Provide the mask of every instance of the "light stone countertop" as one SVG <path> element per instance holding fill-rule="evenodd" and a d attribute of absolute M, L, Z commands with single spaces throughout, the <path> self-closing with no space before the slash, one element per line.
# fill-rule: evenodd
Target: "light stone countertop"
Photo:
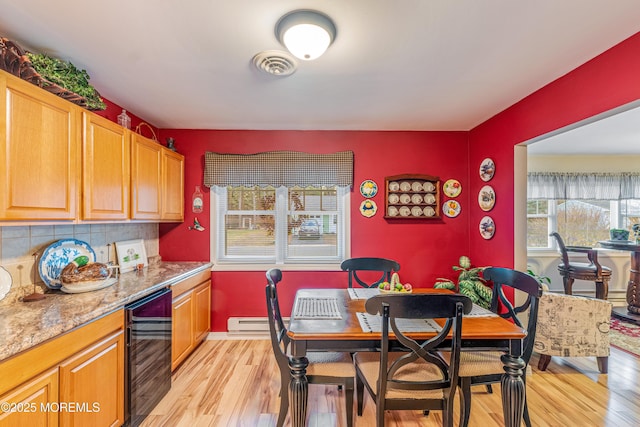
<path fill-rule="evenodd" d="M 48 291 L 44 300 L 26 303 L 21 301 L 0 307 L 0 361 L 30 348 L 120 308 L 127 304 L 152 293 L 157 290 L 173 284 L 201 271 L 210 269 L 213 264 L 206 262 L 159 262 L 150 265 L 141 272 L 130 272 L 121 274 L 114 285 L 99 290 L 75 294 L 69 294 L 55 290 Z"/>

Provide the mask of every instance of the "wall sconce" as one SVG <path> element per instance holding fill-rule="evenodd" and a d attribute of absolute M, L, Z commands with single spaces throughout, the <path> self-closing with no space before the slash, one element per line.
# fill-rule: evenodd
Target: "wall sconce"
<path fill-rule="evenodd" d="M 276 25 L 275 32 L 277 39 L 288 49 L 291 54 L 300 59 L 305 60 L 313 60 L 321 56 L 331 44 L 336 36 L 336 28 L 332 20 L 326 15 L 320 12 L 312 10 L 297 10 L 288 13 L 279 19 Z"/>

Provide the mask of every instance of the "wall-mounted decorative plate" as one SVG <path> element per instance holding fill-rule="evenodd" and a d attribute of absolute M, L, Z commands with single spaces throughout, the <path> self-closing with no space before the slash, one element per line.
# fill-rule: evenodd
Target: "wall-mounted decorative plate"
<path fill-rule="evenodd" d="M 376 203 L 372 200 L 370 199 L 366 199 L 361 203 L 360 207 L 360 211 L 362 215 L 368 218 L 373 216 L 375 215 L 377 211 L 377 207 Z"/>
<path fill-rule="evenodd" d="M 481 163 L 479 170 L 479 174 L 481 179 L 486 182 L 491 180 L 493 178 L 495 171 L 495 165 L 494 161 L 490 158 L 485 158 Z"/>
<path fill-rule="evenodd" d="M 369 198 L 373 197 L 377 194 L 378 190 L 378 186 L 377 185 L 374 181 L 370 180 L 366 180 L 361 183 L 360 188 L 360 192 L 363 197 Z"/>
<path fill-rule="evenodd" d="M 496 198 L 495 192 L 491 186 L 485 185 L 480 189 L 478 196 L 478 203 L 480 207 L 483 211 L 488 211 L 492 210 L 495 204 Z"/>
<path fill-rule="evenodd" d="M 461 208 L 460 203 L 454 200 L 447 200 L 443 205 L 443 214 L 448 217 L 452 218 L 456 217 L 460 214 Z"/>
<path fill-rule="evenodd" d="M 452 179 L 448 179 L 443 185 L 443 190 L 446 196 L 454 198 L 458 196 L 461 193 L 462 189 L 461 185 L 458 180 Z"/>
<path fill-rule="evenodd" d="M 479 226 L 479 230 L 482 237 L 487 240 L 492 238 L 495 232 L 495 224 L 493 220 L 490 216 L 484 216 L 481 220 Z"/>

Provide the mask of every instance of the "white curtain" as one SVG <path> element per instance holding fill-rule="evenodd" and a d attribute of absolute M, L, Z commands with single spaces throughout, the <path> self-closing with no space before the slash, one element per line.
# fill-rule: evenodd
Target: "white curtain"
<path fill-rule="evenodd" d="M 640 173 L 626 173 L 628 172 L 611 174 L 607 173 L 564 173 L 534 172 L 528 174 L 527 187 L 527 199 L 563 200 L 615 200 L 640 199 Z"/>

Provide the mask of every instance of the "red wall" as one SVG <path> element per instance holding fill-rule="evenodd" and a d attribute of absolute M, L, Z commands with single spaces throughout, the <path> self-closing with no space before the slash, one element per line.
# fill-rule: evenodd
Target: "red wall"
<path fill-rule="evenodd" d="M 195 216 L 190 209 L 191 196 L 196 185 L 202 184 L 204 156 L 205 151 L 236 153 L 251 153 L 275 150 L 289 150 L 322 153 L 350 150 L 354 151 L 354 187 L 351 200 L 351 256 L 376 256 L 393 258 L 401 264 L 400 278 L 404 282 L 410 282 L 418 287 L 431 287 L 437 277 L 451 276 L 451 266 L 457 264 L 458 256 L 468 254 L 468 192 L 464 191 L 468 181 L 467 132 L 376 132 L 354 131 L 233 131 L 163 130 L 161 139 L 171 136 L 175 138 L 177 151 L 185 155 L 185 222 L 181 224 L 161 224 L 160 229 L 160 252 L 163 260 L 209 260 L 210 240 L 210 195 L 208 189 L 203 188 L 205 195 L 204 212 L 196 216 L 207 232 L 188 231 Z M 440 220 L 387 220 L 383 219 L 384 189 L 384 177 L 404 173 L 418 173 L 439 176 L 442 181 L 451 178 L 458 179 L 464 188 L 460 197 L 462 212 L 456 219 L 444 218 Z M 264 271 L 246 272 L 213 272 L 213 296 L 212 331 L 225 331 L 228 316 L 265 316 L 264 288 L 265 284 Z M 285 272 L 281 297 L 283 307 L 290 307 L 295 290 L 300 287 L 346 287 L 346 274 L 342 272 Z M 374 180 L 380 189 L 374 200 L 380 209 L 373 218 L 365 218 L 359 212 L 359 205 L 364 198 L 359 194 L 359 184 L 366 179 Z"/>
<path fill-rule="evenodd" d="M 436 277 L 452 275 L 451 268 L 461 254 L 469 254 L 474 265 L 514 266 L 513 196 L 513 147 L 519 143 L 640 98 L 640 32 L 580 67 L 532 94 L 468 132 L 383 132 L 213 131 L 161 130 L 161 141 L 170 136 L 175 138 L 178 151 L 186 155 L 185 224 L 160 226 L 160 252 L 164 260 L 209 260 L 209 230 L 202 233 L 187 230 L 194 217 L 188 206 L 195 185 L 202 183 L 204 151 L 247 153 L 275 150 L 292 150 L 323 153 L 353 149 L 355 156 L 354 190 L 352 194 L 352 256 L 382 256 L 397 259 L 401 265 L 401 279 L 420 287 L 431 287 Z M 358 207 L 362 199 L 357 188 L 364 179 L 373 179 L 383 188 L 385 176 L 402 173 L 423 173 L 439 176 L 442 181 L 454 177 L 462 183 L 463 191 L 459 199 L 463 210 L 458 218 L 435 221 L 385 221 L 380 212 L 368 220 L 359 214 Z M 212 331 L 225 331 L 228 316 L 264 316 L 264 272 L 213 272 Z M 496 175 L 490 183 L 496 191 L 496 205 L 490 213 L 496 224 L 496 234 L 491 240 L 483 240 L 478 231 L 480 219 L 486 214 L 477 205 L 477 195 L 484 182 L 479 179 L 478 168 L 484 157 L 490 157 L 496 162 Z M 281 298 L 283 307 L 290 307 L 295 290 L 300 287 L 345 286 L 345 275 L 340 272 L 285 272 Z M 205 189 L 205 211 L 197 217 L 202 225 L 209 228 L 209 193 Z M 380 192 L 374 199 L 381 208 L 384 198 Z"/>
<path fill-rule="evenodd" d="M 496 163 L 496 175 L 490 183 L 496 191 L 496 205 L 490 213 L 496 224 L 496 233 L 492 240 L 483 240 L 475 230 L 484 213 L 476 206 L 470 213 L 470 251 L 473 261 L 481 265 L 513 266 L 514 261 L 513 198 L 514 188 L 513 184 L 514 164 L 513 146 L 533 138 L 638 99 L 640 98 L 640 32 L 569 73 L 537 91 L 470 131 L 469 136 L 469 155 L 471 172 L 475 171 L 485 157 L 492 157 Z M 472 174 L 469 188 L 471 193 L 477 194 L 483 183 L 476 174 Z"/>

